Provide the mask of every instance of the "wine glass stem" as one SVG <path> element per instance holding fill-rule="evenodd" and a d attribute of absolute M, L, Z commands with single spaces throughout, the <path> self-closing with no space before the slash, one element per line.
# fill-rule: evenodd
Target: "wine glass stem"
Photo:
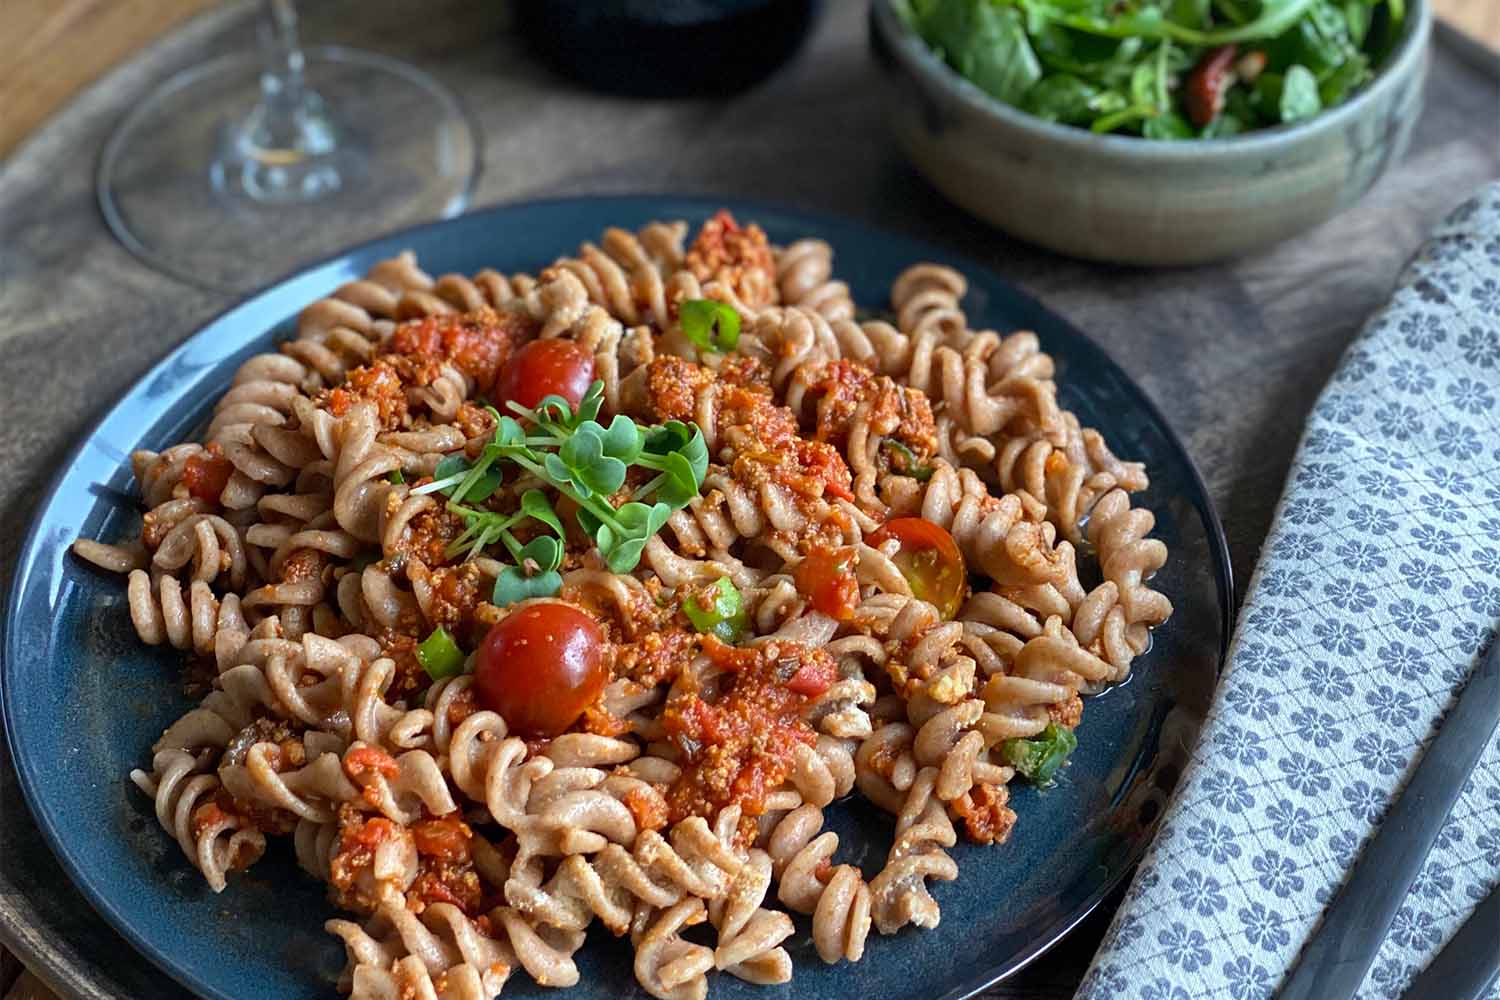
<path fill-rule="evenodd" d="M 262 126 L 275 147 L 294 149 L 300 127 L 299 117 L 305 110 L 306 94 L 303 81 L 304 61 L 298 35 L 297 13 L 292 0 L 265 0 L 260 28 L 260 36 L 264 67 L 261 79 L 262 101 L 265 116 Z"/>
<path fill-rule="evenodd" d="M 300 205 L 320 199 L 346 187 L 350 148 L 341 138 L 334 118 L 317 93 L 304 80 L 305 59 L 299 42 L 297 16 L 292 0 L 265 0 L 259 31 L 261 46 L 260 99 L 245 119 L 232 125 L 209 172 L 212 187 L 227 198 L 268 206 Z"/>

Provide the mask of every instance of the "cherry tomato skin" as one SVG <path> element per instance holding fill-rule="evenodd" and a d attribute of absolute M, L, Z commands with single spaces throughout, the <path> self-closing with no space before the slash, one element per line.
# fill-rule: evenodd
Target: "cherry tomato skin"
<path fill-rule="evenodd" d="M 857 551 L 852 547 L 831 548 L 820 545 L 813 547 L 794 571 L 794 578 L 797 589 L 809 602 L 813 609 L 840 621 L 850 620 L 859 601 L 859 587 L 854 568 Z"/>
<path fill-rule="evenodd" d="M 574 405 L 580 401 L 594 379 L 594 358 L 574 341 L 557 338 L 532 340 L 514 352 L 503 366 L 493 389 L 492 400 L 502 411 L 507 403 L 512 401 L 530 409 L 548 395 L 560 395 Z"/>
<path fill-rule="evenodd" d="M 873 547 L 881 548 L 890 540 L 895 539 L 899 545 L 893 560 L 911 587 L 914 595 L 934 605 L 946 620 L 957 614 L 966 588 L 966 571 L 963 557 L 952 535 L 942 527 L 918 517 L 899 517 L 889 521 L 865 541 Z"/>
<path fill-rule="evenodd" d="M 511 731 L 528 737 L 552 737 L 563 733 L 598 696 L 608 679 L 603 632 L 591 617 L 575 607 L 555 600 L 531 604 L 511 613 L 492 627 L 479 648 L 474 684 L 481 705 L 502 715 Z"/>

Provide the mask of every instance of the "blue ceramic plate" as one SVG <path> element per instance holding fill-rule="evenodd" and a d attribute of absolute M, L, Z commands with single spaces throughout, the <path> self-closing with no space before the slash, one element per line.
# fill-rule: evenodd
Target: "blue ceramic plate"
<path fill-rule="evenodd" d="M 157 824 L 148 801 L 126 780 L 129 769 L 149 763 L 149 745 L 188 705 L 180 690 L 178 654 L 140 645 L 127 618 L 123 580 L 94 571 L 66 553 L 76 535 L 114 541 L 133 529 L 138 515 L 126 456 L 135 448 L 161 449 L 198 429 L 240 362 L 286 335 L 298 309 L 402 248 L 414 248 L 427 271 L 533 270 L 613 224 L 632 227 L 660 217 L 701 221 L 722 202 L 663 197 L 612 197 L 507 205 L 375 241 L 287 279 L 228 311 L 167 356 L 121 400 L 82 444 L 44 502 L 20 559 L 6 623 L 2 706 L 20 781 L 40 828 L 71 877 L 102 915 L 151 960 L 199 994 L 221 1000 L 332 997 L 343 954 L 320 924 L 333 913 L 319 886 L 297 870 L 285 843 L 215 896 Z M 1156 533 L 1173 552 L 1156 583 L 1177 605 L 1128 683 L 1089 701 L 1071 766 L 1053 790 L 1018 789 L 1012 801 L 1019 818 L 1012 840 L 1000 848 L 958 847 L 959 880 L 935 888 L 943 913 L 939 929 L 872 938 L 862 963 L 828 966 L 816 959 L 800 917 L 794 983 L 778 988 L 753 987 L 723 975 L 712 983 L 714 997 L 860 996 L 868 1000 L 922 993 L 931 998 L 966 996 L 1029 962 L 1081 920 L 1139 859 L 1202 721 L 1228 632 L 1232 589 L 1227 551 L 1203 483 L 1177 438 L 1140 390 L 1092 341 L 993 274 L 951 253 L 847 221 L 729 200 L 739 218 L 759 221 L 777 243 L 815 235 L 834 245 L 839 273 L 863 304 L 884 304 L 891 280 L 914 260 L 936 260 L 962 269 L 971 281 L 966 306 L 976 326 L 1034 329 L 1058 363 L 1061 402 L 1104 433 L 1119 455 L 1147 462 L 1153 486 L 1139 501 L 1157 514 Z M 628 947 L 596 927 L 579 958 L 583 981 L 569 996 L 589 999 L 637 994 Z M 829 810 L 845 857 L 873 875 L 888 850 L 889 818 L 856 800 Z M 505 996 L 543 994 L 518 973 Z"/>

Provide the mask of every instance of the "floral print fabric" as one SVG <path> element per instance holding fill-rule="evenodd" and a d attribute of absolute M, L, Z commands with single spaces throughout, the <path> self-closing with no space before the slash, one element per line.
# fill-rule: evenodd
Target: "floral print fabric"
<path fill-rule="evenodd" d="M 1078 1000 L 1258 1000 L 1272 996 L 1490 642 L 1500 620 L 1500 182 L 1454 211 L 1409 265 L 1389 305 L 1372 319 L 1348 352 L 1311 416 L 1249 593 L 1216 700 L 1179 792 L 1078 993 Z M 1500 879 L 1500 737 L 1492 735 L 1361 988 L 1360 997 L 1398 997 Z"/>

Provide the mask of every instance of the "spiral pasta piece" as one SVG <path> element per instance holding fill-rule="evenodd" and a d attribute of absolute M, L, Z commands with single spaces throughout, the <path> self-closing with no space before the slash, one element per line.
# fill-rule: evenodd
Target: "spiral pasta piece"
<path fill-rule="evenodd" d="M 838 835 L 830 831 L 821 832 L 824 817 L 819 807 L 804 804 L 788 812 L 770 831 L 764 845 L 780 883 L 778 898 L 792 910 L 813 915 L 813 943 L 821 959 L 831 964 L 841 960 L 859 961 L 871 923 L 871 894 L 857 868 L 851 865 L 835 866 L 826 882 L 818 876 L 838 847 Z"/>
<path fill-rule="evenodd" d="M 854 306 L 848 287 L 844 282 L 832 280 L 832 249 L 825 241 L 805 238 L 775 252 L 777 284 L 782 305 L 803 307 L 830 320 L 853 319 Z"/>
<path fill-rule="evenodd" d="M 220 786 L 217 778 L 210 774 L 199 773 L 197 761 L 183 750 L 162 750 L 155 755 L 151 771 L 131 771 L 131 780 L 154 801 L 157 818 L 162 827 L 174 836 L 185 855 L 203 875 L 210 888 L 217 893 L 226 888 L 228 872 L 249 867 L 264 853 L 265 839 L 261 831 L 242 818 L 214 806 L 213 799 Z"/>

